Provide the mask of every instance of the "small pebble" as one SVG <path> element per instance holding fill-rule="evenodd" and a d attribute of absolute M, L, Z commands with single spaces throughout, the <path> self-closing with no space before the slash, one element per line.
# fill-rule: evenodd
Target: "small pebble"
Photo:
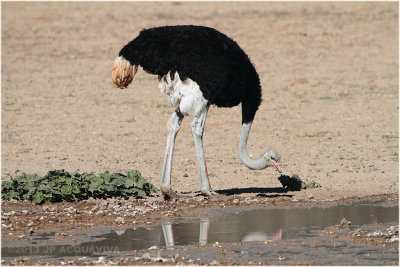
<path fill-rule="evenodd" d="M 117 217 L 115 220 L 116 223 L 123 224 L 125 223 L 125 221 L 123 217 Z"/>
<path fill-rule="evenodd" d="M 210 265 L 220 265 L 220 263 L 216 260 L 212 260 L 214 261 L 210 262 Z"/>
<path fill-rule="evenodd" d="M 146 253 L 142 255 L 142 259 L 145 260 L 151 260 L 151 256 L 150 253 Z"/>

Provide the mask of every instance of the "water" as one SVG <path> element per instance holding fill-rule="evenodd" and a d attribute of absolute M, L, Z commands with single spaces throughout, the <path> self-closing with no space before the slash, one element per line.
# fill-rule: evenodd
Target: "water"
<path fill-rule="evenodd" d="M 315 231 L 339 223 L 342 218 L 347 218 L 353 228 L 371 224 L 398 224 L 398 207 L 384 207 L 381 202 L 368 203 L 360 202 L 349 205 L 343 205 L 327 208 L 257 209 L 245 211 L 241 210 L 215 210 L 211 212 L 209 217 L 193 222 L 165 223 L 154 227 L 122 230 L 103 229 L 99 235 L 81 233 L 72 238 L 70 244 L 60 245 L 52 241 L 54 233 L 35 237 L 28 241 L 14 241 L 10 243 L 2 243 L 2 259 L 9 260 L 18 256 L 35 256 L 51 258 L 61 258 L 67 256 L 88 256 L 92 257 L 106 254 L 147 249 L 153 246 L 160 248 L 176 248 L 182 246 L 197 244 L 229 243 L 240 242 L 242 248 L 232 248 L 232 253 L 237 256 L 237 262 L 244 261 L 250 257 L 256 259 L 267 255 L 262 254 L 258 256 L 253 253 L 254 249 L 261 244 L 249 241 L 258 241 L 275 240 L 281 242 L 288 241 L 292 244 L 306 240 L 316 239 L 322 246 L 329 247 L 329 241 L 318 237 Z M 341 251 L 350 251 L 355 254 L 360 253 L 360 248 L 347 244 Z M 308 254 L 302 248 L 291 252 L 303 256 Z M 386 257 L 396 259 L 398 255 L 398 250 L 394 252 Z M 207 249 L 202 252 L 198 251 L 194 252 L 197 256 L 201 258 L 202 253 L 206 253 Z M 277 255 L 288 248 L 284 246 L 276 251 Z M 243 254 L 243 246 L 248 246 L 247 252 Z M 274 250 L 270 250 L 268 255 L 272 255 Z M 210 258 L 209 254 L 203 257 Z"/>

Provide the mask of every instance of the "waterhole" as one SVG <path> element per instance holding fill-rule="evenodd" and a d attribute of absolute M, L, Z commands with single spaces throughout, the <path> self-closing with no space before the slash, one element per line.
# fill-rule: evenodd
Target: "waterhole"
<path fill-rule="evenodd" d="M 359 202 L 326 208 L 317 207 L 309 208 L 282 208 L 254 209 L 248 210 L 242 209 L 232 209 L 210 210 L 207 216 L 197 221 L 185 222 L 164 223 L 152 227 L 122 230 L 108 229 L 96 229 L 66 237 L 61 245 L 55 239 L 55 233 L 38 236 L 32 236 L 30 240 L 21 240 L 2 242 L 2 260 L 8 261 L 16 257 L 23 256 L 45 258 L 61 258 L 75 256 L 94 257 L 104 255 L 116 255 L 122 252 L 136 251 L 146 249 L 162 248 L 175 249 L 183 246 L 199 244 L 233 244 L 239 242 L 241 249 L 232 246 L 231 253 L 237 257 L 237 263 L 241 263 L 259 258 L 261 262 L 266 263 L 263 257 L 278 256 L 286 249 L 292 245 L 293 251 L 288 253 L 294 253 L 300 258 L 311 251 L 315 252 L 315 258 L 322 257 L 315 249 L 300 245 L 308 240 L 313 240 L 332 253 L 327 237 L 318 235 L 317 230 L 336 225 L 344 218 L 351 223 L 348 229 L 354 229 L 370 225 L 398 225 L 398 206 L 384 206 L 382 202 Z M 340 251 L 346 251 L 349 260 L 364 254 L 373 255 L 374 251 L 387 260 L 398 261 L 398 248 L 382 251 L 376 248 L 355 245 L 350 242 L 344 242 Z M 207 249 L 194 249 L 192 257 L 212 259 L 212 253 Z M 274 242 L 276 251 L 271 247 L 267 253 L 256 255 L 251 251 L 264 251 L 270 241 Z M 348 262 L 342 261 L 325 262 L 329 264 L 348 263 L 356 263 L 352 261 Z M 370 262 L 380 264 L 374 260 Z M 247 252 L 243 253 L 244 246 Z"/>

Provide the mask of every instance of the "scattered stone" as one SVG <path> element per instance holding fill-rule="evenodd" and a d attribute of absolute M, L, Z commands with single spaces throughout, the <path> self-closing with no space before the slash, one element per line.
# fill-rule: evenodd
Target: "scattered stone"
<path fill-rule="evenodd" d="M 394 225 L 396 226 L 392 226 L 387 229 L 387 233 L 390 235 L 398 235 L 399 233 L 399 225 Z"/>
<path fill-rule="evenodd" d="M 12 228 L 12 224 L 6 225 L 8 224 L 2 224 L 2 228 L 7 228 L 5 229 L 9 228 Z"/>
<path fill-rule="evenodd" d="M 343 217 L 339 224 L 335 225 L 339 228 L 349 227 L 351 224 L 351 222 L 344 218 Z M 359 228 L 358 230 L 360 230 Z"/>
<path fill-rule="evenodd" d="M 58 232 L 54 234 L 57 236 L 67 236 L 68 234 L 64 232 Z"/>
<path fill-rule="evenodd" d="M 150 261 L 151 260 L 151 256 L 150 253 L 146 253 L 142 255 L 142 259 L 146 261 Z"/>
<path fill-rule="evenodd" d="M 367 236 L 370 237 L 380 237 L 385 236 L 383 235 L 385 234 L 380 231 L 376 231 L 372 233 L 368 233 Z"/>
<path fill-rule="evenodd" d="M 216 260 L 214 260 L 210 262 L 210 265 L 214 266 L 215 265 L 220 265 L 220 263 Z"/>
<path fill-rule="evenodd" d="M 286 260 L 286 257 L 282 256 L 279 256 L 278 259 L 279 261 L 283 261 Z"/>
<path fill-rule="evenodd" d="M 97 261 L 93 261 L 93 263 L 97 264 L 102 263 L 105 259 L 105 257 L 101 256 L 100 256 Z"/>
<path fill-rule="evenodd" d="M 12 212 L 4 213 L 3 212 L 3 216 L 11 216 L 15 215 L 16 212 L 14 211 L 10 211 Z"/>
<path fill-rule="evenodd" d="M 154 250 L 158 248 L 157 246 L 153 246 L 149 248 L 147 249 L 149 250 Z"/>
<path fill-rule="evenodd" d="M 135 210 L 143 213 L 146 211 L 146 207 L 144 206 L 137 206 L 136 205 Z"/>
<path fill-rule="evenodd" d="M 115 222 L 121 224 L 125 224 L 125 221 L 123 217 L 117 217 L 115 220 Z"/>
<path fill-rule="evenodd" d="M 160 255 L 157 255 L 157 257 L 154 257 L 152 260 L 152 261 L 157 262 L 167 262 L 171 261 L 170 259 L 161 257 Z"/>
<path fill-rule="evenodd" d="M 125 232 L 125 230 L 114 230 L 117 235 L 120 236 L 124 234 Z"/>
<path fill-rule="evenodd" d="M 354 237 L 360 237 L 366 233 L 361 229 L 359 228 L 355 230 L 352 235 Z"/>
<path fill-rule="evenodd" d="M 213 245 L 213 247 L 222 247 L 221 244 L 220 246 L 218 241 L 216 241 Z"/>

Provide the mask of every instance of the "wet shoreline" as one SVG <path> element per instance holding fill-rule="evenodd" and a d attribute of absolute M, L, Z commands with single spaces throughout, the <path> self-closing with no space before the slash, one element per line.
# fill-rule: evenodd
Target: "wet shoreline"
<path fill-rule="evenodd" d="M 198 264 L 207 264 L 206 259 L 198 256 L 195 252 L 199 246 L 201 251 L 226 249 L 230 253 L 237 256 L 237 244 L 252 243 L 257 251 L 265 249 L 262 245 L 258 248 L 261 243 L 279 247 L 289 242 L 293 248 L 300 242 L 307 243 L 320 243 L 327 247 L 334 247 L 339 243 L 351 250 L 355 247 L 361 251 L 365 249 L 354 245 L 355 238 L 353 233 L 360 233 L 362 227 L 375 233 L 372 229 L 379 229 L 382 233 L 395 225 L 398 217 L 398 205 L 395 198 L 385 197 L 387 199 L 377 198 L 372 202 L 365 199 L 355 199 L 335 202 L 301 203 L 282 201 L 275 201 L 266 205 L 254 205 L 254 199 L 240 199 L 238 205 L 225 205 L 231 202 L 235 203 L 237 198 L 223 202 L 224 207 L 217 201 L 206 200 L 209 206 L 203 207 L 193 207 L 193 198 L 188 203 L 188 208 L 194 211 L 192 218 L 172 216 L 165 216 L 162 224 L 153 217 L 152 213 L 158 213 L 171 214 L 161 208 L 157 212 L 144 210 L 142 215 L 147 216 L 148 222 L 153 219 L 152 223 L 148 223 L 131 227 L 120 223 L 106 227 L 89 227 L 87 231 L 74 229 L 49 232 L 40 239 L 34 239 L 44 233 L 34 233 L 30 235 L 14 239 L 3 236 L 3 265 L 13 265 L 25 258 L 31 264 L 41 264 L 55 261 L 59 264 L 69 258 L 74 258 L 70 264 L 88 264 L 100 261 L 122 259 L 124 254 L 128 257 L 127 264 L 138 262 L 142 264 L 176 264 L 180 259 L 167 255 L 171 250 L 176 251 L 189 252 L 193 246 L 193 253 L 188 255 L 192 262 L 182 261 L 186 264 L 196 263 L 195 259 L 199 258 Z M 398 231 L 391 243 L 381 241 L 382 244 L 369 244 L 371 251 L 388 254 L 387 260 L 378 262 L 364 258 L 360 259 L 363 263 L 392 264 L 397 252 L 393 250 L 393 243 L 398 243 Z M 263 254 L 244 257 L 241 251 L 241 260 L 223 261 L 215 259 L 219 264 L 245 264 L 270 261 L 271 257 Z M 247 222 L 242 226 L 233 230 L 235 218 L 242 216 L 242 221 L 261 216 L 260 211 L 271 213 L 257 219 L 262 222 L 261 226 Z M 323 218 L 332 213 L 330 222 L 323 223 L 316 227 L 309 223 L 318 218 Z M 299 227 L 289 227 L 290 223 L 296 220 L 306 224 L 300 227 L 300 235 L 291 233 Z M 380 220 L 374 219 L 375 213 L 378 218 L 383 210 L 390 210 L 389 214 L 391 219 Z M 290 255 L 285 254 L 276 264 L 290 264 Z M 144 237 L 140 240 L 138 230 L 146 234 L 153 231 L 153 238 Z M 368 240 L 380 237 L 368 235 L 364 230 L 365 237 L 360 240 Z M 333 241 L 332 233 L 337 233 L 335 238 L 346 237 L 344 241 Z M 351 214 L 365 214 L 358 222 Z M 340 218 L 350 222 L 347 228 L 346 222 L 340 227 Z M 44 259 L 43 255 L 50 255 L 54 253 L 59 256 Z M 271 229 L 264 228 L 269 218 L 274 218 L 269 222 Z M 342 261 L 348 264 L 352 264 L 350 255 L 347 260 Z M 275 221 L 283 222 L 286 226 L 282 228 Z M 174 210 L 175 205 L 168 203 L 167 207 Z M 353 205 L 357 207 L 358 211 L 349 211 Z M 235 233 L 239 233 L 239 238 L 231 238 Z M 247 228 L 251 228 L 250 233 L 245 233 Z M 308 218 L 315 214 L 315 219 Z M 247 201 L 249 205 L 240 204 Z M 293 250 L 286 253 L 297 253 Z M 334 231 L 328 229 L 334 226 Z M 126 247 L 121 246 L 125 241 Z M 325 213 L 318 215 L 318 211 Z M 150 242 L 144 244 L 145 239 Z M 134 246 L 135 242 L 141 246 Z M 308 261 L 315 264 L 317 261 Z M 197 205 L 203 206 L 203 202 Z"/>

